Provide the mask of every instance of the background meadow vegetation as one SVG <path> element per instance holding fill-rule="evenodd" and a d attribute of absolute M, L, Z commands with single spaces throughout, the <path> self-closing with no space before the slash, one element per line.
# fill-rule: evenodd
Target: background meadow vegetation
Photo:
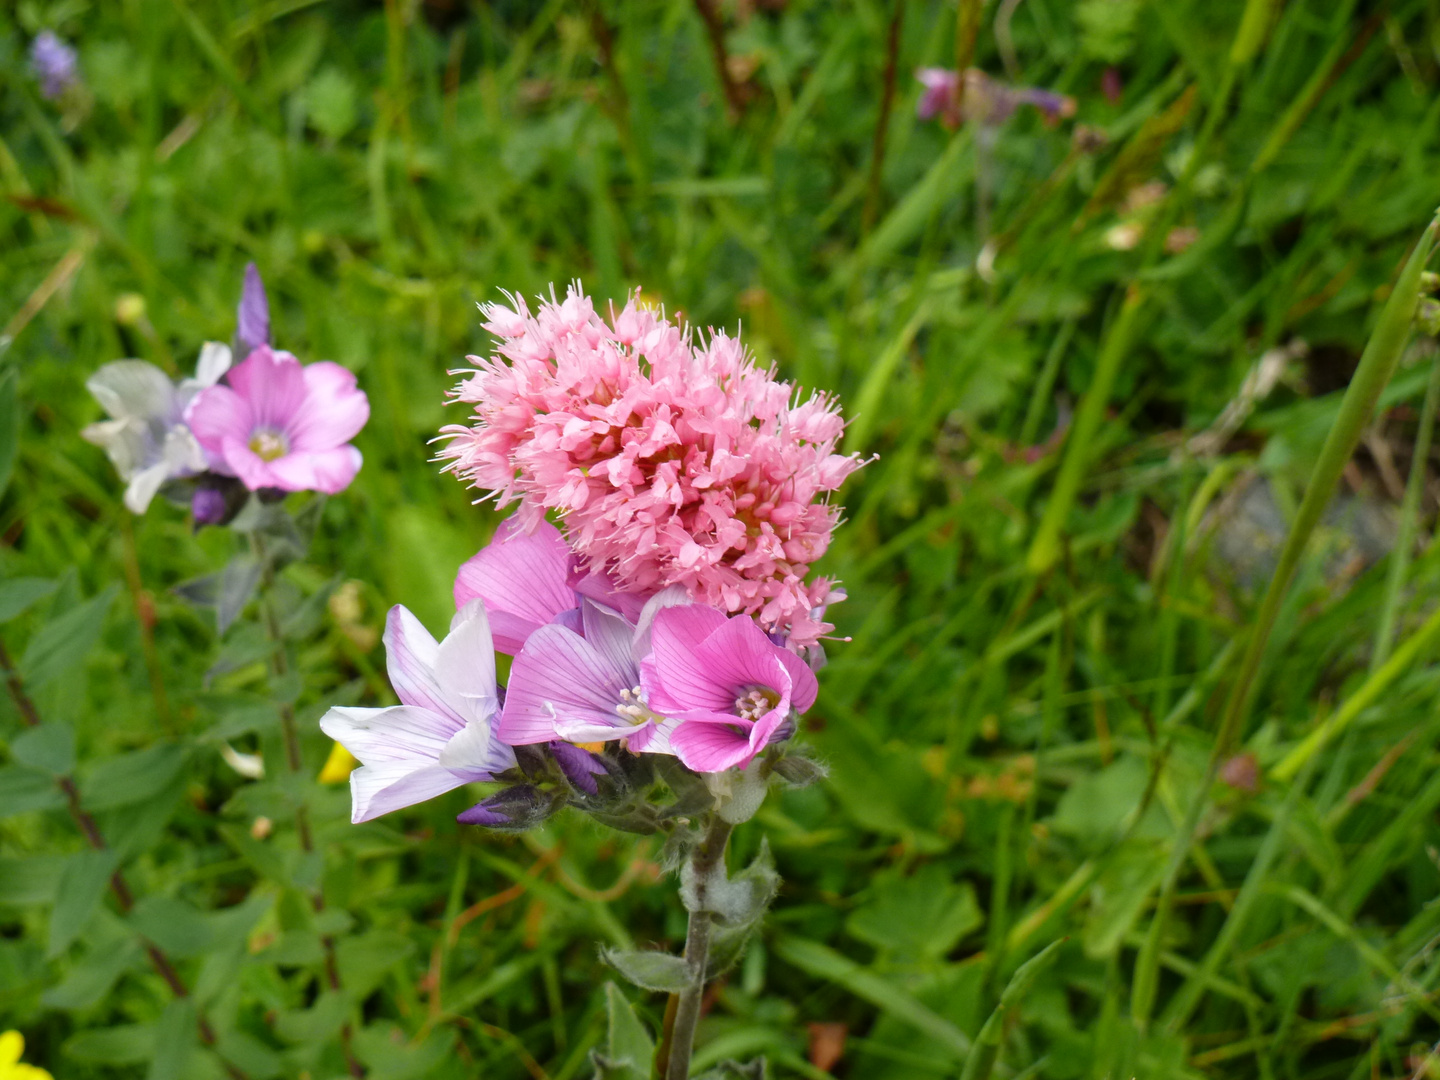
<path fill-rule="evenodd" d="M 1440 1030 L 1439 660 L 1427 619 L 1440 599 L 1440 549 L 1430 543 L 1440 486 L 1429 444 L 1434 339 L 1413 338 L 1285 598 L 1235 744 L 1212 787 L 1200 791 L 1246 633 L 1349 377 L 1406 257 L 1440 199 L 1440 6 L 1433 0 L 1008 0 L 981 6 L 973 63 L 993 77 L 1073 95 L 1076 115 L 1050 125 L 1034 110 L 953 131 L 916 118 L 916 67 L 957 63 L 953 0 L 591 0 L 587 2 L 19 0 L 0 16 L 0 618 L 10 693 L 0 703 L 0 1028 L 24 1032 L 28 1059 L 60 1077 L 589 1078 L 589 1050 L 606 1045 L 604 969 L 595 944 L 678 943 L 685 923 L 654 844 L 564 817 L 519 838 L 456 826 L 466 792 L 353 828 L 346 788 L 314 781 L 330 748 L 314 723 L 329 703 L 389 703 L 379 631 L 393 602 L 443 628 L 453 574 L 498 520 L 430 460 L 452 370 L 488 346 L 474 303 L 579 279 L 600 299 L 638 288 L 697 327 L 734 327 L 787 378 L 840 395 L 852 420 L 847 448 L 879 455 L 846 488 L 847 520 L 822 567 L 850 591 L 805 739 L 832 768 L 828 783 L 778 795 L 737 835 L 738 861 L 768 835 L 786 883 L 765 931 L 711 996 L 698 1061 L 768 1056 L 774 1077 L 927 1078 L 985 1075 L 974 1040 L 1018 964 L 1062 938 L 1056 961 L 1004 1010 L 994 1077 L 1423 1077 Z M 105 456 L 77 433 L 100 415 L 83 382 L 101 362 L 130 355 L 189 372 L 203 340 L 229 340 L 244 263 L 265 274 L 279 345 L 353 368 L 374 407 L 357 484 L 325 503 L 309 557 L 286 568 L 277 587 L 288 662 L 279 669 L 253 608 L 226 630 L 175 588 L 224 567 L 237 540 L 162 503 L 132 519 Z M 24 55 L 44 27 L 77 43 L 85 88 L 59 104 L 41 100 Z M 306 770 L 286 772 L 278 708 L 298 711 Z M 1275 769 L 1324 718 L 1339 715 L 1345 733 Z M 1156 920 L 1156 896 L 1179 849 L 1170 916 Z M 301 850 L 294 807 L 308 805 L 317 851 Z M 71 796 L 105 844 L 89 846 L 66 805 Z M 264 779 L 242 776 L 233 753 L 264 755 Z M 1194 845 L 1176 849 L 1190 807 L 1201 806 Z M 630 995 L 653 1029 L 664 999 Z M 106 888 L 119 868 L 131 902 Z"/>

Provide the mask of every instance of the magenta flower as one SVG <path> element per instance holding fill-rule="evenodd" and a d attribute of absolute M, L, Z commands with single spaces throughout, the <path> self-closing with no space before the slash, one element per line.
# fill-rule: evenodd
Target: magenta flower
<path fill-rule="evenodd" d="M 186 421 L 208 457 L 212 471 L 238 477 L 249 490 L 276 488 L 287 491 L 312 490 L 333 494 L 348 488 L 362 464 L 361 453 L 347 442 L 361 430 L 369 416 L 368 398 L 357 388 L 355 375 L 336 363 L 323 361 L 303 367 L 293 355 L 261 344 L 227 374 L 228 385 L 216 385 L 201 392 L 186 410 Z"/>
<path fill-rule="evenodd" d="M 389 613 L 384 639 L 391 683 L 402 704 L 391 708 L 332 707 L 319 722 L 323 732 L 346 747 L 364 765 L 351 774 L 353 822 L 359 823 L 439 795 L 470 782 L 487 781 L 517 764 L 512 749 L 497 738 L 493 727 L 498 698 L 491 633 L 484 606 L 476 601 L 457 613 L 448 636 L 438 644 L 409 610 L 397 605 Z"/>
<path fill-rule="evenodd" d="M 656 613 L 652 633 L 653 651 L 641 662 L 641 684 L 650 708 L 680 723 L 669 734 L 669 745 L 687 767 L 698 772 L 718 772 L 734 766 L 744 767 L 770 743 L 783 736 L 794 712 L 805 712 L 815 701 L 819 686 L 813 671 L 793 652 L 775 644 L 749 616 L 730 616 L 703 605 L 669 607 Z"/>
<path fill-rule="evenodd" d="M 530 635 L 542 626 L 557 621 L 581 633 L 580 605 L 586 596 L 633 621 L 638 620 L 647 595 L 621 593 L 605 575 L 593 572 L 581 574 L 575 567 L 576 557 L 557 528 L 542 519 L 530 533 L 522 531 L 514 517 L 501 521 L 490 543 L 461 565 L 454 586 L 454 599 L 457 609 L 474 599 L 482 599 L 490 616 L 497 651 L 516 656 Z"/>
<path fill-rule="evenodd" d="M 634 298 L 606 324 L 576 286 L 562 302 L 545 301 L 533 318 L 523 301 L 485 307 L 486 328 L 501 338 L 497 356 L 482 361 L 455 396 L 474 405 L 474 426 L 449 426 L 448 467 L 475 486 L 496 491 L 499 505 L 519 501 L 518 528 L 534 530 L 548 510 L 557 512 L 577 560 L 581 593 L 607 588 L 642 599 L 672 584 L 682 585 L 696 601 L 755 616 L 765 629 L 785 632 L 797 647 L 809 646 L 832 627 L 811 615 L 828 599 L 832 584 L 823 578 L 807 581 L 811 566 L 825 552 L 841 510 L 827 499 L 861 462 L 835 452 L 844 424 L 836 406 L 823 395 L 800 401 L 791 386 L 754 362 L 735 339 L 716 332 L 702 345 Z"/>
<path fill-rule="evenodd" d="M 624 739 L 630 751 L 669 753 L 668 732 L 675 725 L 649 710 L 641 684 L 636 625 L 587 598 L 581 604 L 581 632 L 556 622 L 538 628 L 530 635 L 512 664 L 498 736 L 511 746 L 559 741 L 581 744 Z"/>

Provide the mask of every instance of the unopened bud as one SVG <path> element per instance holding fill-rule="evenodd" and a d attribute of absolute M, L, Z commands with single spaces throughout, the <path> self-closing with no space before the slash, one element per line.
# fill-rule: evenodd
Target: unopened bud
<path fill-rule="evenodd" d="M 1424 295 L 1433 295 L 1440 291 L 1440 273 L 1433 271 L 1422 271 L 1420 279 L 1420 292 Z"/>
<path fill-rule="evenodd" d="M 547 745 L 564 778 L 579 791 L 592 796 L 599 794 L 598 776 L 606 775 L 607 771 L 599 757 L 588 751 L 565 741 L 555 740 Z"/>
<path fill-rule="evenodd" d="M 463 824 L 477 825 L 497 830 L 518 832 L 527 830 L 543 822 L 559 808 L 559 799 L 531 785 L 523 784 L 506 788 L 457 816 L 457 821 Z"/>
<path fill-rule="evenodd" d="M 214 488 L 202 488 L 196 490 L 192 497 L 191 504 L 192 513 L 196 526 L 217 524 L 224 520 L 226 513 L 226 500 L 222 492 Z"/>
<path fill-rule="evenodd" d="M 115 301 L 114 315 L 116 322 L 123 326 L 136 326 L 145 318 L 146 310 L 146 304 L 143 296 L 134 292 L 121 294 Z"/>
<path fill-rule="evenodd" d="M 1416 322 L 1419 329 L 1424 333 L 1434 336 L 1440 336 L 1440 300 L 1429 297 L 1425 297 L 1420 300 L 1416 315 Z"/>

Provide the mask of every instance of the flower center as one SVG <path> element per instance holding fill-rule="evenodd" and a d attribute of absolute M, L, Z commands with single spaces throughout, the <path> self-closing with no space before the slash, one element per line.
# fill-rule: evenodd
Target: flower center
<path fill-rule="evenodd" d="M 772 689 L 765 687 L 754 687 L 747 693 L 737 698 L 734 705 L 737 715 L 744 719 L 756 721 L 780 704 L 780 695 Z"/>
<path fill-rule="evenodd" d="M 272 461 L 285 455 L 288 451 L 288 445 L 282 432 L 266 429 L 260 429 L 253 433 L 248 444 L 250 450 L 265 461 Z"/>
<path fill-rule="evenodd" d="M 615 710 L 618 715 L 633 725 L 640 725 L 651 719 L 652 715 L 646 706 L 642 694 L 641 688 L 637 687 L 631 689 L 622 689 L 620 693 L 621 703 L 616 706 Z"/>

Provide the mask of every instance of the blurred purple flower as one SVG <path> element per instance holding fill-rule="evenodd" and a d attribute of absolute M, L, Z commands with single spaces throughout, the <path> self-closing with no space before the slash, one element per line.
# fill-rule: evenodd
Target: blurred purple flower
<path fill-rule="evenodd" d="M 268 303 L 264 285 L 256 265 L 252 262 L 246 265 L 242 293 L 237 312 L 237 346 L 241 356 L 247 356 L 260 346 L 272 344 Z"/>
<path fill-rule="evenodd" d="M 224 520 L 227 512 L 227 500 L 222 492 L 212 487 L 200 487 L 194 493 L 191 500 L 192 517 L 197 525 L 217 524 Z"/>
<path fill-rule="evenodd" d="M 961 102 L 959 73 L 951 69 L 924 68 L 916 71 L 915 77 L 925 87 L 917 106 L 917 115 L 922 119 L 938 118 L 948 127 L 956 127 L 962 119 L 978 117 L 984 125 L 997 126 L 1007 120 L 1023 105 L 1030 105 L 1041 111 L 1050 124 L 1075 114 L 1076 104 L 1073 98 L 1043 88 L 1014 87 L 992 78 L 974 67 L 965 71 L 963 106 Z"/>
<path fill-rule="evenodd" d="M 353 822 L 358 823 L 437 796 L 472 781 L 487 781 L 517 764 L 513 751 L 495 736 L 494 723 L 498 697 L 491 634 L 483 603 L 473 602 L 455 616 L 449 635 L 438 644 L 410 611 L 398 605 L 390 610 L 384 637 L 390 681 L 402 705 L 388 708 L 332 707 L 319 722 L 324 733 L 344 746 L 364 764 L 351 774 Z"/>
<path fill-rule="evenodd" d="M 32 70 L 39 81 L 42 95 L 49 100 L 56 100 L 79 81 L 78 58 L 75 49 L 66 43 L 50 30 L 43 30 L 36 36 L 31 45 L 30 56 Z"/>
<path fill-rule="evenodd" d="M 189 406 L 184 416 L 215 472 L 238 477 L 251 491 L 273 487 L 285 491 L 313 490 L 335 495 L 349 486 L 362 464 L 361 452 L 349 443 L 369 419 L 368 397 L 357 388 L 355 375 L 337 363 L 322 361 L 303 367 L 293 355 L 261 345 L 228 373 L 228 385 L 215 385 L 201 392 Z"/>

